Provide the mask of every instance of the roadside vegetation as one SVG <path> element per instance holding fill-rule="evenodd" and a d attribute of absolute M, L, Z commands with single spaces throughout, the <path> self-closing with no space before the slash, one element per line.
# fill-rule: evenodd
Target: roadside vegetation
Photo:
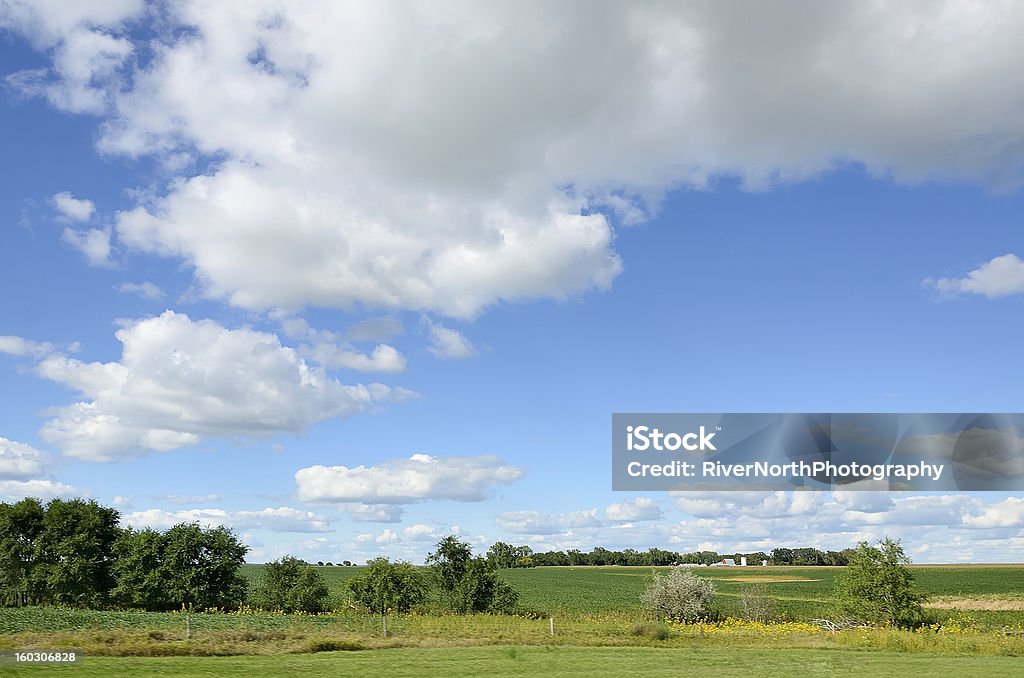
<path fill-rule="evenodd" d="M 243 564 L 246 548 L 229 530 L 182 523 L 165 531 L 119 529 L 117 512 L 87 500 L 24 501 L 0 507 L 0 649 L 75 647 L 91 656 L 237 655 L 492 645 L 854 649 L 941 654 L 1024 656 L 1024 566 L 912 567 L 898 542 L 863 543 L 845 552 L 846 566 L 767 567 L 595 566 L 537 567 L 530 549 L 497 542 L 482 556 L 453 535 L 439 541 L 423 566 L 380 558 L 360 567 L 317 566 L 289 556 L 261 566 Z"/>

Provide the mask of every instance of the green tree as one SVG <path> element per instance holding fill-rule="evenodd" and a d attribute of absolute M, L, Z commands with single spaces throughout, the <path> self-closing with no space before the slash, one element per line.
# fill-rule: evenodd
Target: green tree
<path fill-rule="evenodd" d="M 501 541 L 497 541 L 492 545 L 488 551 L 487 556 L 488 561 L 497 569 L 505 569 L 514 567 L 516 558 L 514 547 Z"/>
<path fill-rule="evenodd" d="M 862 621 L 881 622 L 895 626 L 912 626 L 920 624 L 923 619 L 922 604 L 927 597 L 916 589 L 913 576 L 907 566 L 912 561 L 904 552 L 899 540 L 884 538 L 875 546 L 863 541 L 850 553 L 848 564 L 843 572 L 837 577 L 835 593 L 841 612 Z"/>
<path fill-rule="evenodd" d="M 115 583 L 110 597 L 120 606 L 141 608 L 155 611 L 181 609 L 235 609 L 244 601 L 247 583 L 240 570 L 248 549 L 224 526 L 206 529 L 194 523 L 177 525 L 162 533 L 150 529 L 124 530 L 114 545 L 115 560 L 112 570 Z"/>
<path fill-rule="evenodd" d="M 662 575 L 655 573 L 648 587 L 642 595 L 641 600 L 643 608 L 657 617 L 692 623 L 707 618 L 710 613 L 716 591 L 713 583 L 709 580 L 696 575 L 687 568 L 674 568 L 666 574 Z"/>
<path fill-rule="evenodd" d="M 113 545 L 119 534 L 118 522 L 119 514 L 115 509 L 104 507 L 92 500 L 76 499 L 53 499 L 46 505 L 41 529 L 35 537 L 35 562 L 29 587 L 46 592 L 42 596 L 44 602 L 79 607 L 98 607 L 104 604 L 113 585 L 112 569 L 113 557 Z"/>
<path fill-rule="evenodd" d="M 43 595 L 35 569 L 37 562 L 36 540 L 42 530 L 45 512 L 42 504 L 38 499 L 28 498 L 13 504 L 0 503 L 0 604 L 7 606 L 21 606 L 41 603 Z"/>
<path fill-rule="evenodd" d="M 385 636 L 387 635 L 387 615 L 389 611 L 406 612 L 425 601 L 428 588 L 422 572 L 407 562 L 390 562 L 387 558 L 379 557 L 368 562 L 364 571 L 346 583 L 354 598 L 372 613 L 380 614 Z"/>
<path fill-rule="evenodd" d="M 465 576 L 469 563 L 472 559 L 472 551 L 468 544 L 461 541 L 453 535 L 448 535 L 437 544 L 437 550 L 427 556 L 426 562 L 433 570 L 443 597 L 450 600 L 455 594 L 458 587 Z"/>
<path fill-rule="evenodd" d="M 454 536 L 447 536 L 437 544 L 437 550 L 428 556 L 426 563 L 432 567 L 444 600 L 448 608 L 457 613 L 484 612 L 513 612 L 519 596 L 512 587 L 498 577 L 494 562 L 481 557 L 474 557 L 468 544 L 459 540 Z"/>
<path fill-rule="evenodd" d="M 165 544 L 163 535 L 157 531 L 149 528 L 137 531 L 129 528 L 122 532 L 113 547 L 115 560 L 112 569 L 115 585 L 111 593 L 112 600 L 119 606 L 154 611 L 172 610 L 180 606 L 181 602 L 172 599 L 167 581 L 171 578 L 164 560 Z"/>
<path fill-rule="evenodd" d="M 267 564 L 261 569 L 258 583 L 252 595 L 253 604 L 262 609 L 275 611 L 320 613 L 327 608 L 329 589 L 322 575 L 310 564 L 297 558 L 286 556 L 278 560 Z"/>
<path fill-rule="evenodd" d="M 248 548 L 240 542 L 230 529 L 222 526 L 206 529 L 202 528 L 196 523 L 182 523 L 171 528 L 163 535 L 164 547 L 164 563 L 167 575 L 165 583 L 170 599 L 183 607 L 202 610 L 211 608 L 236 609 L 245 599 L 247 582 L 240 572 Z"/>

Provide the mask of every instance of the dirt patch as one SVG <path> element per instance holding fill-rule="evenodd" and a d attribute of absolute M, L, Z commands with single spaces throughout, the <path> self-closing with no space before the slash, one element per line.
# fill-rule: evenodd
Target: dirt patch
<path fill-rule="evenodd" d="M 946 598 L 929 601 L 924 606 L 929 608 L 942 609 L 1010 611 L 1024 611 L 1024 599 L 993 598 L 989 599 L 983 598 L 968 598 Z"/>
<path fill-rule="evenodd" d="M 820 579 L 816 579 L 788 576 L 755 575 L 753 576 L 721 577 L 716 577 L 715 580 L 748 583 L 777 583 L 808 582 L 821 581 Z"/>

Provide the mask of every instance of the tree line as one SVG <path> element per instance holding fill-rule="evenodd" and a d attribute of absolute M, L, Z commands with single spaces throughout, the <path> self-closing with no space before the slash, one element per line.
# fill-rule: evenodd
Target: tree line
<path fill-rule="evenodd" d="M 844 566 L 848 564 L 854 549 L 845 549 L 841 551 L 823 551 L 812 547 L 790 548 L 775 548 L 771 552 L 721 553 L 714 551 L 702 551 L 682 553 L 656 548 L 641 551 L 630 549 L 618 551 L 597 547 L 588 552 L 575 549 L 559 551 L 533 552 L 529 546 L 514 546 L 500 541 L 491 546 L 487 556 L 499 569 L 542 566 L 666 566 L 683 564 L 696 565 L 711 565 L 730 558 L 739 564 L 744 556 L 750 565 L 759 565 L 765 560 L 771 565 L 806 566 Z"/>
<path fill-rule="evenodd" d="M 248 548 L 226 527 L 203 528 L 196 524 L 181 523 L 166 530 L 119 528 L 119 511 L 85 499 L 53 499 L 44 506 L 38 499 L 28 498 L 13 504 L 0 503 L 0 603 L 6 606 L 55 605 L 93 608 L 120 607 L 162 611 L 178 609 L 236 608 L 246 600 L 247 582 L 240 572 Z"/>
<path fill-rule="evenodd" d="M 263 566 L 252 585 L 241 572 L 248 549 L 227 527 L 204 528 L 195 523 L 181 523 L 166 530 L 120 528 L 118 510 L 84 499 L 54 499 L 45 504 L 31 497 L 15 503 L 0 503 L 0 606 L 54 605 L 98 609 L 116 608 L 154 611 L 236 609 L 247 603 L 263 610 L 318 613 L 330 609 L 330 590 L 320 571 L 301 559 L 286 556 Z M 451 535 L 441 540 L 427 559 L 427 569 L 382 558 L 372 559 L 361 573 L 346 583 L 353 600 L 377 615 L 431 605 L 455 613 L 489 612 L 508 613 L 514 611 L 519 595 L 497 575 L 495 560 L 474 555 L 469 545 Z"/>

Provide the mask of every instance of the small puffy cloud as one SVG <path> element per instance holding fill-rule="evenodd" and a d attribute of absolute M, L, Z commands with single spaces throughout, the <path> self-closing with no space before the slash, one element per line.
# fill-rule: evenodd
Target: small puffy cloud
<path fill-rule="evenodd" d="M 385 372 L 396 373 L 406 370 L 406 360 L 397 349 L 387 344 L 378 344 L 369 354 L 358 351 L 348 342 L 349 332 L 340 333 L 312 328 L 303 318 L 288 318 L 282 324 L 282 331 L 289 337 L 307 341 L 298 348 L 302 357 L 328 368 L 341 368 L 369 372 Z M 356 335 L 367 336 L 369 331 L 356 330 Z"/>
<path fill-rule="evenodd" d="M 82 492 L 74 487 L 63 483 L 44 479 L 34 479 L 30 480 L 0 480 L 0 498 L 10 501 L 16 501 L 28 497 L 35 497 L 44 501 L 52 498 L 82 496 Z"/>
<path fill-rule="evenodd" d="M 457 331 L 435 323 L 429 323 L 429 351 L 439 358 L 450 359 L 462 359 L 474 357 L 477 352 L 467 338 Z"/>
<path fill-rule="evenodd" d="M 646 497 L 639 497 L 634 500 L 610 504 L 605 508 L 605 518 L 610 521 L 625 522 L 652 520 L 659 520 L 662 516 L 662 512 L 658 504 L 653 499 Z"/>
<path fill-rule="evenodd" d="M 969 272 L 962 278 L 953 278 L 929 279 L 924 282 L 934 287 L 943 295 L 950 296 L 965 293 L 980 294 L 990 299 L 994 299 L 1016 294 L 1024 293 L 1024 262 L 1013 253 L 995 257 Z"/>
<path fill-rule="evenodd" d="M 123 283 L 116 288 L 121 293 L 135 295 L 150 300 L 157 300 L 161 299 L 165 296 L 163 291 L 153 283 L 148 281 L 140 283 Z"/>
<path fill-rule="evenodd" d="M 110 239 L 111 235 L 110 229 L 91 229 L 83 231 L 65 228 L 62 234 L 62 240 L 83 254 L 90 265 L 101 267 L 107 267 L 111 265 L 110 257 L 111 249 Z"/>
<path fill-rule="evenodd" d="M 888 492 L 856 491 L 834 490 L 832 494 L 833 500 L 838 504 L 842 505 L 847 510 L 865 513 L 882 513 L 892 510 L 894 506 L 892 494 Z"/>
<path fill-rule="evenodd" d="M 166 502 L 182 505 L 193 504 L 212 503 L 220 500 L 220 495 L 216 494 L 196 495 L 181 495 L 169 494 L 162 497 Z"/>
<path fill-rule="evenodd" d="M 23 357 L 41 357 L 53 352 L 55 348 L 52 344 L 43 342 L 37 342 L 25 339 L 21 337 L 8 335 L 0 335 L 0 353 Z"/>
<path fill-rule="evenodd" d="M 205 436 L 258 438 L 280 432 L 298 432 L 319 421 L 352 414 L 403 393 L 380 384 L 350 386 L 341 383 L 303 361 L 292 348 L 283 346 L 275 335 L 247 328 L 229 329 L 209 320 L 192 321 L 188 316 L 168 311 L 159 316 L 128 323 L 115 333 L 123 347 L 121 361 L 106 363 L 86 363 L 61 355 L 50 355 L 37 366 L 39 375 L 78 391 L 85 399 L 56 411 L 56 416 L 44 425 L 40 435 L 75 458 L 104 461 L 196 444 Z"/>
<path fill-rule="evenodd" d="M 513 482 L 523 476 L 522 468 L 506 464 L 497 457 L 488 455 L 437 457 L 424 454 L 414 454 L 410 458 L 387 461 L 375 466 L 314 466 L 301 469 L 295 474 L 299 498 L 304 501 L 318 501 L 402 504 L 431 500 L 449 500 L 467 502 L 483 501 L 494 486 Z"/>
<path fill-rule="evenodd" d="M 385 543 L 397 541 L 399 539 L 398 535 L 394 531 L 389 528 L 387 528 L 374 540 L 378 543 Z"/>
<path fill-rule="evenodd" d="M 303 356 L 325 367 L 334 368 L 343 368 L 357 371 L 395 373 L 404 371 L 406 367 L 406 359 L 393 347 L 386 344 L 378 344 L 371 353 L 367 354 L 344 347 L 328 343 L 320 343 L 303 349 Z"/>
<path fill-rule="evenodd" d="M 432 526 L 424 524 L 415 524 L 408 527 L 404 528 L 402 532 L 405 539 L 412 541 L 424 541 L 435 542 L 442 538 L 442 534 L 437 529 Z"/>
<path fill-rule="evenodd" d="M 65 192 L 56 193 L 52 198 L 52 203 L 58 214 L 58 220 L 65 222 L 76 222 L 80 223 L 89 221 L 95 212 L 95 205 L 91 200 L 75 198 L 70 192 Z"/>
<path fill-rule="evenodd" d="M 371 542 L 381 544 L 394 542 L 399 540 L 399 535 L 390 529 L 388 528 L 378 535 L 367 533 L 359 534 L 356 538 L 356 543 L 367 543 Z"/>
<path fill-rule="evenodd" d="M 371 504 L 357 503 L 355 504 L 339 504 L 338 508 L 346 513 L 357 522 L 386 523 L 399 523 L 404 510 L 401 506 L 386 504 Z"/>
<path fill-rule="evenodd" d="M 968 527 L 985 528 L 991 528 L 1024 527 L 1024 498 L 1016 497 L 1009 497 L 995 504 L 977 506 L 969 513 L 963 516 L 963 524 Z"/>
<path fill-rule="evenodd" d="M 159 509 L 152 509 L 129 513 L 121 517 L 122 524 L 136 528 L 166 529 L 177 524 L 195 522 L 208 527 L 224 525 L 240 531 L 257 529 L 278 532 L 319 533 L 333 531 L 329 521 L 325 516 L 289 507 L 278 507 L 259 510 L 230 511 L 210 508 L 201 508 L 176 511 L 166 511 Z"/>
<path fill-rule="evenodd" d="M 602 524 L 597 517 L 597 509 L 588 509 L 555 515 L 546 514 L 530 510 L 504 512 L 496 516 L 495 522 L 501 528 L 510 532 L 521 534 L 544 535 L 556 534 L 575 529 L 597 527 Z"/>
<path fill-rule="evenodd" d="M 28 445 L 0 437 L 0 479 L 23 480 L 43 475 L 45 457 L 43 453 Z"/>
<path fill-rule="evenodd" d="M 821 493 L 807 492 L 728 491 L 724 492 L 706 491 L 672 492 L 674 506 L 683 513 L 700 518 L 713 518 L 725 515 L 755 516 L 769 518 L 791 515 L 802 515 L 816 511 L 822 505 Z"/>

